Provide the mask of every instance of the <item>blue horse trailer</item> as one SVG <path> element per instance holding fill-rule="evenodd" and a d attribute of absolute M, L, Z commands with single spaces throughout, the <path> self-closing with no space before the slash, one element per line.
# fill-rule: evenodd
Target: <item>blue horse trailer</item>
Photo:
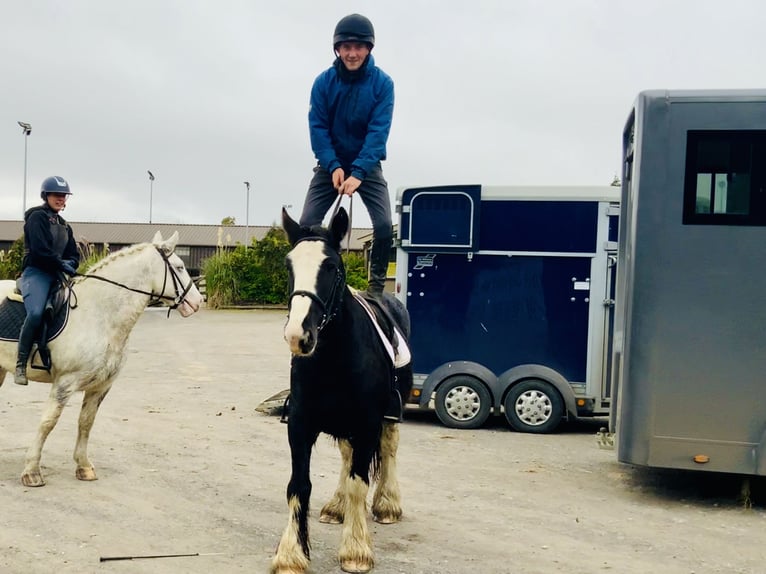
<path fill-rule="evenodd" d="M 415 380 L 408 403 L 434 409 L 443 425 L 455 428 L 478 428 L 492 415 L 504 414 L 513 429 L 533 433 L 550 433 L 566 418 L 609 415 L 610 399 L 608 364 L 614 295 L 620 191 L 615 187 L 531 187 L 453 185 L 401 188 L 397 194 L 398 219 L 396 295 L 405 303 L 411 317 L 411 342 Z"/>
<path fill-rule="evenodd" d="M 766 402 L 763 383 L 766 370 L 766 215 L 766 90 L 660 90 L 640 92 L 628 117 L 623 136 L 623 175 L 618 255 L 617 302 L 614 331 L 613 384 L 616 400 L 609 427 L 616 434 L 617 456 L 621 462 L 651 467 L 709 471 L 766 476 Z"/>

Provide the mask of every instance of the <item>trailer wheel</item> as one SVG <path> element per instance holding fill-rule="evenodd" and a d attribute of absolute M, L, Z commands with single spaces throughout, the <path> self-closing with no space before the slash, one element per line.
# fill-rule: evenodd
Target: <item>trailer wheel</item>
<path fill-rule="evenodd" d="M 447 427 L 463 429 L 473 429 L 481 427 L 486 421 L 491 411 L 491 397 L 489 391 L 478 379 L 468 376 L 457 376 L 449 379 L 439 386 L 435 398 L 435 410 L 440 421 Z"/>
<path fill-rule="evenodd" d="M 512 428 L 517 431 L 521 432 L 542 434 L 553 432 L 561 422 L 564 412 L 563 401 L 559 393 L 550 383 L 537 379 L 531 379 L 522 382 L 511 388 L 504 401 L 505 416 Z"/>

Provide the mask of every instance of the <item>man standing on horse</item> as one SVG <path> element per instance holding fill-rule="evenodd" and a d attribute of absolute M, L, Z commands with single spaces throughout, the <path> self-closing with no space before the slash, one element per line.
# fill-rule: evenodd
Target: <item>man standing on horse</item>
<path fill-rule="evenodd" d="M 59 214 L 65 207 L 68 197 L 71 193 L 68 182 L 61 177 L 53 176 L 45 179 L 41 186 L 42 205 L 30 208 L 24 215 L 24 253 L 20 286 L 26 312 L 26 317 L 20 332 L 15 377 L 15 384 L 27 385 L 26 369 L 33 342 L 41 324 L 46 303 L 50 292 L 61 272 L 71 276 L 75 274 L 80 258 L 71 227 Z"/>
<path fill-rule="evenodd" d="M 360 14 L 352 14 L 341 19 L 335 27 L 333 45 L 336 58 L 332 66 L 317 77 L 312 87 L 310 99 L 309 122 L 311 146 L 318 163 L 309 186 L 300 221 L 301 226 L 319 225 L 338 194 L 352 195 L 358 191 L 369 213 L 373 227 L 373 239 L 370 257 L 370 278 L 368 292 L 380 298 L 384 288 L 393 235 L 390 202 L 387 183 L 382 174 L 381 161 L 386 159 L 386 145 L 391 125 L 394 103 L 394 87 L 392 79 L 375 64 L 371 51 L 375 43 L 374 29 L 370 20 Z"/>

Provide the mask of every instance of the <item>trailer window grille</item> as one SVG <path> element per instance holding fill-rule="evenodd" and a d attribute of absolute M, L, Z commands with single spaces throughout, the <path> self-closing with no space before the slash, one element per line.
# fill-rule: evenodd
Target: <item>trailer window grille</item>
<path fill-rule="evenodd" d="M 411 229 L 410 236 L 412 245 L 422 245 L 471 248 L 473 236 L 474 209 L 473 200 L 466 192 L 425 192 L 418 194 L 412 198 L 411 207 Z"/>
<path fill-rule="evenodd" d="M 766 225 L 766 130 L 716 131 L 688 131 L 684 199 L 683 224 L 742 225 Z"/>

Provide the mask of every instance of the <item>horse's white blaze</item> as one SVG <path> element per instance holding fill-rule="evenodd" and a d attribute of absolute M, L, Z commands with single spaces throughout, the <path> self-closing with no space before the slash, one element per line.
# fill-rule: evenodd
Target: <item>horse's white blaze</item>
<path fill-rule="evenodd" d="M 326 257 L 324 250 L 324 243 L 320 241 L 305 241 L 297 245 L 288 256 L 291 264 L 293 275 L 293 291 L 305 291 L 316 294 L 316 287 L 318 272 L 322 263 Z M 303 328 L 303 323 L 309 312 L 312 300 L 307 296 L 295 295 L 290 302 L 290 309 L 284 332 L 284 337 L 293 353 L 300 353 L 300 342 L 304 340 L 309 336 Z"/>

